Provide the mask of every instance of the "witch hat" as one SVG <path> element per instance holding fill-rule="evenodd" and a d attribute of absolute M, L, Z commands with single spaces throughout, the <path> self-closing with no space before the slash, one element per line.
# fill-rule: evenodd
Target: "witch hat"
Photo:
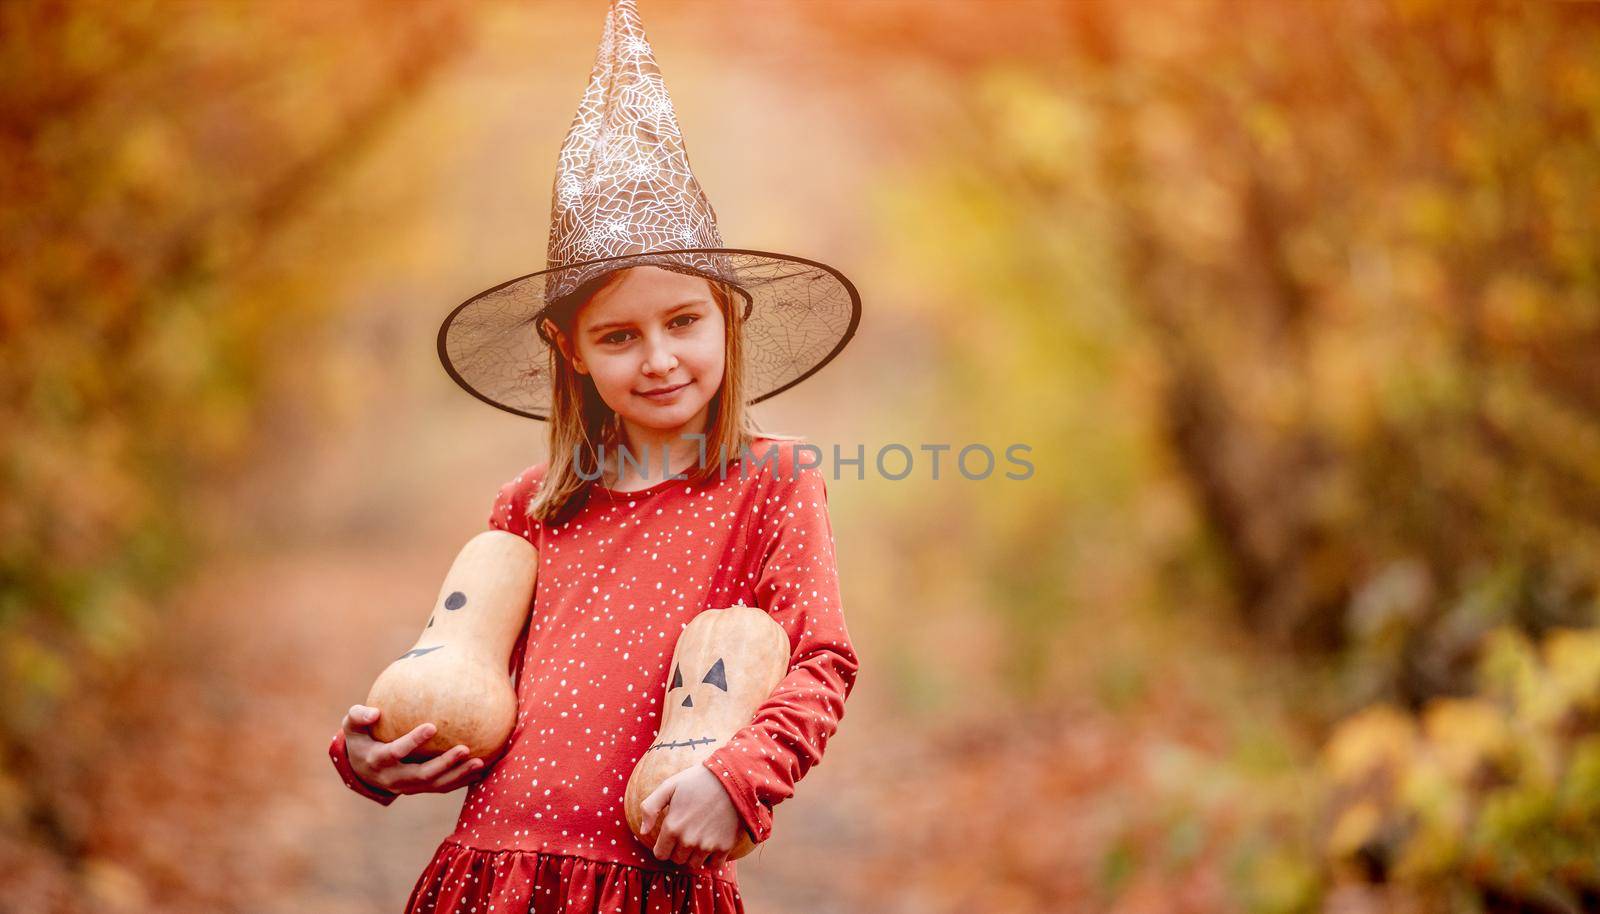
<path fill-rule="evenodd" d="M 546 268 L 482 291 L 455 308 L 443 321 L 437 337 L 438 354 L 447 373 L 474 397 L 518 415 L 546 421 L 550 410 L 554 347 L 543 325 L 552 308 L 568 302 L 608 272 L 647 264 L 727 282 L 743 300 L 743 346 L 749 403 L 760 402 L 805 380 L 837 355 L 850 340 L 860 320 L 861 302 L 855 286 L 836 268 L 788 254 L 724 247 L 713 209 L 691 169 L 673 107 L 633 0 L 611 0 L 590 80 L 561 150 L 554 182 Z"/>

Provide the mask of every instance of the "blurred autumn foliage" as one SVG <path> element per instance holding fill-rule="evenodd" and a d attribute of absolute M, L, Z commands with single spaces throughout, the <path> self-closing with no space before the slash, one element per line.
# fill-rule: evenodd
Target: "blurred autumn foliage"
<path fill-rule="evenodd" d="M 1600 905 L 1600 697 L 1600 632 L 1561 630 L 1550 635 L 1539 649 L 1515 630 L 1500 629 L 1487 638 L 1480 663 L 1478 691 L 1469 697 L 1433 699 L 1418 720 L 1393 708 L 1375 706 L 1340 724 L 1325 749 L 1323 766 L 1334 793 L 1335 817 L 1325 846 L 1334 868 L 1350 868 L 1363 878 L 1398 883 L 1402 892 L 1424 884 L 1455 909 L 1476 906 L 1591 910 Z"/>
<path fill-rule="evenodd" d="M 731 176 L 823 194 L 786 171 L 803 165 L 860 189 L 844 213 L 780 209 L 769 222 L 816 240 L 845 236 L 835 260 L 864 288 L 868 312 L 851 350 L 790 401 L 826 403 L 813 439 L 1028 443 L 1039 473 L 1025 483 L 964 481 L 946 463 L 940 483 L 829 482 L 851 625 L 874 671 L 813 783 L 779 812 L 774 843 L 745 873 L 771 909 L 869 911 L 1579 911 L 1600 909 L 1600 643 L 1595 640 L 1600 523 L 1600 5 L 1360 0 L 1345 2 L 641 2 L 696 156 L 720 213 Z M 273 376 L 341 370 L 305 358 L 305 334 L 360 304 L 330 278 L 362 239 L 319 250 L 298 231 L 303 217 L 479 32 L 517 34 L 489 53 L 506 85 L 531 84 L 545 57 L 519 44 L 543 17 L 578 23 L 585 59 L 602 3 L 547 5 L 504 14 L 454 3 L 361 3 L 14 2 L 0 14 L 0 577 L 0 910 L 179 910 L 295 910 L 324 871 L 285 852 L 296 832 L 206 826 L 309 796 L 297 782 L 258 783 L 217 749 L 244 708 L 259 726 L 239 752 L 271 771 L 292 706 L 272 704 L 280 686 L 312 682 L 247 645 L 217 652 L 212 628 L 269 606 L 291 573 L 280 566 L 208 591 L 182 616 L 162 598 L 207 561 L 216 499 L 282 442 L 266 422 Z M 696 132 L 692 102 L 731 82 L 752 97 L 751 119 L 790 103 L 810 142 Z M 488 226 L 515 189 L 468 156 L 438 166 Z M 584 75 L 566 62 L 538 116 L 559 136 Z M 342 710 L 373 672 L 351 663 L 322 700 Z M 500 110 L 488 94 L 452 96 L 464 122 Z M 546 183 L 555 147 L 514 151 Z M 402 345 L 426 353 L 438 300 Z M 373 858 L 391 857 L 393 839 L 350 828 Z M 414 477 L 436 469 L 417 447 L 394 446 Z M 294 647 L 327 662 L 335 649 L 312 633 Z M 321 573 L 355 593 L 376 572 Z M 543 225 L 533 217 L 517 244 L 540 249 Z"/>
<path fill-rule="evenodd" d="M 1197 591 L 1223 595 L 1243 626 L 1273 645 L 1348 653 L 1358 694 L 1411 701 L 1464 686 L 1483 633 L 1506 621 L 1534 630 L 1593 621 L 1600 456 L 1600 247 L 1598 10 L 1585 5 L 1171 3 L 1108 4 L 1024 5 L 1039 21 L 975 14 L 944 24 L 933 9 L 895 21 L 924 24 L 903 46 L 922 56 L 937 35 L 952 49 L 944 81 L 929 87 L 924 104 L 945 115 L 940 154 L 887 189 L 899 268 L 931 277 L 949 367 L 932 399 L 953 405 L 952 428 L 1027 429 L 1039 441 L 1071 450 L 1160 446 L 1162 467 L 1144 464 L 1107 479 L 1120 502 L 1152 472 L 1173 471 L 1200 526 L 1165 558 L 1165 601 L 1189 604 Z M 1057 603 L 1028 574 L 1059 580 L 1058 568 L 1032 558 L 1067 554 L 1072 501 L 998 500 L 969 537 L 1008 603 L 1025 589 L 1044 613 Z M 1035 60 L 994 39 L 993 59 L 972 62 L 972 32 L 1005 27 L 1050 36 Z M 861 45 L 880 48 L 885 33 L 864 27 Z M 981 328 L 992 350 L 966 337 Z"/>
<path fill-rule="evenodd" d="M 160 599 L 206 548 L 196 505 L 256 447 L 262 376 L 291 353 L 297 330 L 323 315 L 319 297 L 295 293 L 279 241 L 287 224 L 449 56 L 463 16 L 455 3 L 280 5 L 178 3 L 119 2 L 23 2 L 0 7 L 0 320 L 6 355 L 0 366 L 0 666 L 0 871 L 6 882 L 1 910 L 100 910 L 141 900 L 162 910 L 218 910 L 247 901 L 273 874 L 248 872 L 250 857 L 227 858 L 228 840 L 168 818 L 175 809 L 195 822 L 222 818 L 251 772 L 219 753 L 232 696 L 203 691 L 208 663 L 200 644 L 161 638 L 180 622 Z"/>
<path fill-rule="evenodd" d="M 895 115 L 923 125 L 927 154 L 882 189 L 890 273 L 912 276 L 939 345 L 926 400 L 944 428 L 990 441 L 1022 430 L 1038 452 L 1069 454 L 1051 484 L 1010 499 L 939 486 L 921 524 L 901 526 L 894 598 L 952 615 L 985 605 L 1004 623 L 993 672 L 1033 705 L 1067 708 L 1042 722 L 985 726 L 996 705 L 972 703 L 951 733 L 1009 731 L 937 769 L 976 787 L 953 805 L 989 811 L 950 830 L 940 801 L 918 823 L 896 818 L 894 833 L 929 837 L 886 855 L 882 872 L 973 883 L 918 910 L 1216 910 L 1594 910 L 1595 811 L 1587 798 L 1596 721 L 1575 710 L 1564 737 L 1539 731 L 1532 699 L 1493 701 L 1503 686 L 1473 679 L 1495 631 L 1545 635 L 1595 623 L 1600 410 L 1600 7 L 1569 5 L 1401 2 L 1316 4 L 1158 2 L 1142 4 L 860 5 L 830 18 L 829 29 L 875 67 L 906 66 Z M 1214 637 L 1160 651 L 1153 629 L 1200 612 L 1252 639 L 1263 686 L 1278 657 L 1301 671 L 1277 705 L 1305 726 L 1279 730 L 1265 771 L 1241 735 L 1186 735 L 1184 721 L 1239 713 L 1261 697 L 1168 695 L 1186 650 L 1215 650 Z M 1319 837 L 1321 787 L 1304 783 L 1307 747 L 1333 728 L 1332 755 L 1372 737 L 1370 717 L 1334 722 L 1371 702 L 1422 714 L 1424 736 L 1404 745 L 1403 788 L 1344 814 L 1335 835 L 1370 859 L 1368 868 L 1335 868 Z M 1449 759 L 1486 727 L 1527 743 L 1524 764 L 1495 778 L 1455 777 Z M 1592 704 L 1600 685 L 1571 671 L 1594 661 L 1592 641 L 1550 634 L 1548 676 L 1571 684 L 1575 709 Z M 1061 808 L 1111 781 L 1131 794 L 1093 807 L 1113 823 L 1087 853 Z M 1123 706 L 1118 725 L 1074 709 L 1083 688 L 1097 688 Z M 1191 871 L 1230 844 L 1238 852 L 1228 888 Z M 1180 757 L 1190 775 L 1165 804 L 1148 774 Z M 1124 735 L 1108 757 L 1076 758 L 1103 726 Z M 1165 739 L 1145 749 L 1138 721 L 1164 707 Z M 1123 655 L 1109 641 L 1130 625 L 1137 648 Z M 974 587 L 952 587 L 949 568 L 972 567 Z M 1361 894 L 1350 883 L 1400 884 L 1393 894 Z M 1035 753 L 1037 768 L 987 754 Z M 941 791 L 936 773 L 907 793 Z"/>

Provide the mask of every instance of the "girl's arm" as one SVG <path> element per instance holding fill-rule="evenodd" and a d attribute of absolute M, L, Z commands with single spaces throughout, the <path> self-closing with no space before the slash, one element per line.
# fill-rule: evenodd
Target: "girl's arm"
<path fill-rule="evenodd" d="M 801 470 L 797 480 L 785 465 L 774 481 L 775 497 L 757 534 L 765 556 L 756 587 L 756 600 L 788 633 L 792 649 L 789 672 L 755 713 L 753 721 L 706 758 L 704 764 L 723 783 L 752 842 L 759 843 L 770 836 L 773 807 L 793 794 L 795 785 L 821 757 L 828 738 L 836 731 L 860 666 L 845 625 L 839 590 L 832 530 L 827 511 L 827 493 L 822 474 L 816 468 Z"/>

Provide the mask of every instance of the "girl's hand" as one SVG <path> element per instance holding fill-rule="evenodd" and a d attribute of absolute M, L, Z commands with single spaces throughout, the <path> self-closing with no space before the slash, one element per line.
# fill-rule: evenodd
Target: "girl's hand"
<path fill-rule="evenodd" d="M 408 733 L 388 743 L 376 740 L 369 731 L 380 715 L 380 709 L 356 704 L 344 717 L 343 724 L 348 758 L 356 775 L 367 784 L 395 793 L 408 794 L 451 791 L 479 778 L 488 765 L 483 759 L 467 759 L 468 747 L 460 745 L 425 762 L 413 764 L 402 761 L 431 737 L 436 729 L 432 723 L 422 723 Z"/>
<path fill-rule="evenodd" d="M 641 827 L 649 837 L 659 823 L 660 831 L 654 843 L 653 853 L 656 858 L 699 868 L 718 868 L 725 862 L 726 855 L 735 845 L 740 825 L 735 807 L 722 784 L 704 765 L 694 765 L 664 780 L 641 804 Z"/>

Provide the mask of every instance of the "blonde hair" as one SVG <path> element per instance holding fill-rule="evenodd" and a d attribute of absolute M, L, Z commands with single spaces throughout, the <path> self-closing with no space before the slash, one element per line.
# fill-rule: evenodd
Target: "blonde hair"
<path fill-rule="evenodd" d="M 526 514 L 542 523 L 560 523 L 581 507 L 603 471 L 598 448 L 615 449 L 621 442 L 621 427 L 617 414 L 601 399 L 590 376 L 579 373 L 552 341 L 549 352 L 552 387 L 548 467 L 537 492 L 529 502 Z M 746 403 L 743 351 L 744 298 L 723 281 L 704 278 L 725 321 L 724 379 L 708 405 L 704 447 L 693 468 L 686 473 L 690 481 L 704 481 L 730 461 L 740 459 L 758 437 L 799 441 L 799 437 L 761 431 Z M 626 270 L 615 270 L 588 284 L 549 308 L 549 318 L 569 340 L 575 340 L 576 317 L 583 304 L 619 279 Z"/>

